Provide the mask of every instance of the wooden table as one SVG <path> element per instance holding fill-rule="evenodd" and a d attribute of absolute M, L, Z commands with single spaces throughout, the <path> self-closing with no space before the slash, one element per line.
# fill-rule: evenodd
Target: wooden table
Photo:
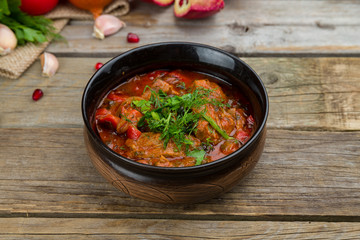
<path fill-rule="evenodd" d="M 61 31 L 68 43 L 54 42 L 46 49 L 58 56 L 61 66 L 57 74 L 50 79 L 41 77 L 39 61 L 35 62 L 18 80 L 0 79 L 0 239 L 238 239 L 245 238 L 268 239 L 360 239 L 360 1 L 353 0 L 335 1 L 306 1 L 226 0 L 226 9 L 210 19 L 187 21 L 173 18 L 172 8 L 165 9 L 145 3 L 133 2 L 131 12 L 122 19 L 127 22 L 127 28 L 102 41 L 91 38 L 92 22 L 73 21 Z M 83 143 L 83 124 L 80 109 L 81 96 L 87 82 L 94 72 L 95 62 L 104 62 L 124 51 L 149 43 L 175 40 L 200 42 L 224 49 L 239 56 L 257 71 L 266 85 L 270 99 L 270 110 L 267 141 L 263 155 L 255 169 L 241 184 L 219 198 L 195 205 L 160 205 L 132 198 L 118 191 L 103 179 L 90 163 Z M 127 32 L 137 32 L 141 39 L 139 44 L 126 43 Z M 31 96 L 35 88 L 41 88 L 46 93 L 39 102 L 32 101 Z"/>

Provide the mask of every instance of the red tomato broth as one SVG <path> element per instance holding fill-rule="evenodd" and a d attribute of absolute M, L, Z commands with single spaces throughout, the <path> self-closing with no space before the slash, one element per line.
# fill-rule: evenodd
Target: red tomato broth
<path fill-rule="evenodd" d="M 216 144 L 211 145 L 210 150 L 207 149 L 205 157 L 201 164 L 211 162 L 219 159 L 238 149 L 250 139 L 256 128 L 251 105 L 249 101 L 239 89 L 236 92 L 230 85 L 226 84 L 218 79 L 202 73 L 185 70 L 157 70 L 152 72 L 134 76 L 107 93 L 100 104 L 98 110 L 105 108 L 114 115 L 118 114 L 120 106 L 127 98 L 134 97 L 139 97 L 143 95 L 147 86 L 151 86 L 158 78 L 173 86 L 175 90 L 183 94 L 187 93 L 186 90 L 193 86 L 194 81 L 202 79 L 207 79 L 211 82 L 218 84 L 228 99 L 227 104 L 233 108 L 243 111 L 246 118 L 246 124 L 240 129 L 234 128 L 229 135 L 235 137 L 240 136 L 236 144 L 232 144 L 225 152 L 222 147 L 227 140 L 223 139 Z M 95 123 L 97 131 L 100 137 L 105 144 L 114 151 L 121 155 L 134 160 L 140 163 L 166 167 L 179 167 L 194 166 L 196 162 L 194 157 L 164 157 L 154 158 L 150 157 L 144 158 L 139 158 L 129 157 L 128 153 L 129 149 L 125 144 L 130 135 L 128 136 L 129 131 L 122 133 L 117 132 L 113 126 L 113 122 L 110 124 L 102 124 L 100 120 L 95 117 Z M 138 132 L 130 134 L 138 138 Z M 138 131 L 135 125 L 135 129 Z M 135 141 L 138 139 L 132 139 Z"/>

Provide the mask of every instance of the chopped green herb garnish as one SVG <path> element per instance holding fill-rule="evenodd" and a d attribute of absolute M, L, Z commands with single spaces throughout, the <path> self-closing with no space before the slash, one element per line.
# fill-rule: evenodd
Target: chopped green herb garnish
<path fill-rule="evenodd" d="M 234 138 L 229 136 L 228 135 L 225 131 L 221 129 L 219 125 L 209 116 L 205 114 L 202 114 L 202 116 L 205 120 L 209 122 L 209 123 L 223 138 L 227 140 L 232 139 Z"/>
<path fill-rule="evenodd" d="M 176 87 L 182 89 L 186 89 L 186 86 L 184 82 L 181 82 L 177 84 Z"/>
<path fill-rule="evenodd" d="M 186 155 L 192 157 L 194 157 L 196 160 L 196 164 L 194 165 L 201 165 L 202 162 L 205 156 L 206 152 L 203 150 L 194 150 L 190 152 Z"/>
<path fill-rule="evenodd" d="M 212 151 L 214 148 L 213 144 L 212 146 L 212 142 L 211 138 L 207 138 L 205 142 L 202 142 L 202 146 L 204 150 L 205 149 L 207 151 Z"/>
<path fill-rule="evenodd" d="M 128 123 L 132 123 L 132 121 L 128 118 L 126 118 L 128 117 L 120 113 L 119 116 L 125 119 L 125 121 L 130 122 Z"/>
<path fill-rule="evenodd" d="M 201 116 L 201 113 L 194 112 L 192 109 L 196 108 L 197 109 L 210 101 L 207 98 L 212 90 L 199 88 L 190 93 L 180 96 L 169 96 L 160 89 L 157 93 L 153 90 L 149 101 L 143 100 L 137 101 L 133 101 L 134 105 L 139 107 L 144 115 L 140 120 L 138 124 L 139 128 L 146 125 L 151 131 L 161 133 L 161 137 L 164 141 L 164 147 L 166 147 L 171 138 L 174 141 L 179 150 L 184 146 L 186 151 L 193 143 L 191 140 L 190 134 L 194 131 Z"/>
<path fill-rule="evenodd" d="M 140 108 L 140 111 L 145 114 L 147 112 L 151 110 L 151 101 L 143 100 L 135 100 L 131 102 L 133 103 L 132 104 L 136 107 Z"/>
<path fill-rule="evenodd" d="M 141 111 L 144 115 L 138 123 L 138 127 L 148 127 L 153 132 L 161 133 L 161 138 L 164 142 L 164 149 L 171 139 L 174 142 L 179 150 L 185 150 L 187 156 L 196 157 L 196 165 L 200 165 L 204 158 L 205 154 L 205 150 L 197 150 L 189 151 L 189 148 L 194 144 L 190 135 L 194 132 L 200 119 L 203 118 L 210 123 L 210 125 L 226 139 L 232 139 L 218 125 L 212 118 L 206 115 L 206 107 L 201 111 L 193 111 L 193 109 L 201 109 L 206 104 L 213 104 L 219 106 L 220 102 L 214 99 L 210 99 L 209 96 L 212 90 L 203 88 L 196 88 L 193 92 L 180 96 L 169 96 L 161 90 L 157 92 L 151 89 L 151 96 L 149 101 L 145 100 L 133 101 L 133 105 L 140 108 Z"/>

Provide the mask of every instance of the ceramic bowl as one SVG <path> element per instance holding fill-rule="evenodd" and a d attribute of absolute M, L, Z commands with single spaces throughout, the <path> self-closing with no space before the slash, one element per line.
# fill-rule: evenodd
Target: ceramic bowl
<path fill-rule="evenodd" d="M 184 42 L 169 42 L 148 45 L 133 49 L 118 56 L 109 61 L 95 73 L 89 81 L 84 91 L 82 101 L 82 113 L 85 126 L 84 131 L 85 144 L 93 164 L 102 175 L 116 188 L 129 195 L 149 201 L 164 203 L 193 203 L 205 201 L 218 196 L 230 190 L 254 168 L 263 151 L 266 133 L 266 124 L 269 107 L 268 98 L 265 87 L 258 75 L 244 62 L 237 57 L 217 48 L 200 44 Z M 241 89 L 251 103 L 254 113 L 257 128 L 249 141 L 237 151 L 225 157 L 210 163 L 191 167 L 169 168 L 145 165 L 126 158 L 114 152 L 103 143 L 99 137 L 94 126 L 94 113 L 101 100 L 109 90 L 137 74 L 145 73 L 158 69 L 185 69 L 209 74 L 232 85 L 234 90 Z"/>

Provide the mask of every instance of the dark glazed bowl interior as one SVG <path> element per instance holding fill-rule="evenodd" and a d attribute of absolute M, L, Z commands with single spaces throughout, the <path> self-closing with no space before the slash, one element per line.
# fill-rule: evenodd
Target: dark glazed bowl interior
<path fill-rule="evenodd" d="M 134 178 L 152 181 L 148 175 L 155 176 L 169 180 L 178 178 L 203 176 L 204 175 L 214 173 L 226 168 L 230 168 L 233 163 L 239 159 L 243 158 L 256 148 L 256 142 L 264 130 L 268 114 L 268 98 L 264 85 L 256 73 L 245 63 L 237 57 L 219 49 L 210 46 L 193 43 L 175 42 L 161 43 L 143 46 L 124 53 L 114 58 L 108 62 L 92 76 L 85 89 L 82 100 L 82 112 L 86 130 L 93 148 L 99 151 L 105 163 L 119 172 Z M 100 102 L 107 92 L 135 75 L 149 72 L 158 69 L 185 69 L 200 72 L 211 75 L 224 81 L 236 88 L 240 88 L 245 95 L 250 101 L 253 108 L 257 128 L 254 134 L 248 142 L 238 150 L 231 154 L 223 158 L 207 164 L 191 167 L 171 168 L 151 166 L 139 163 L 121 156 L 110 149 L 101 141 L 94 129 L 94 114 L 96 109 Z"/>

